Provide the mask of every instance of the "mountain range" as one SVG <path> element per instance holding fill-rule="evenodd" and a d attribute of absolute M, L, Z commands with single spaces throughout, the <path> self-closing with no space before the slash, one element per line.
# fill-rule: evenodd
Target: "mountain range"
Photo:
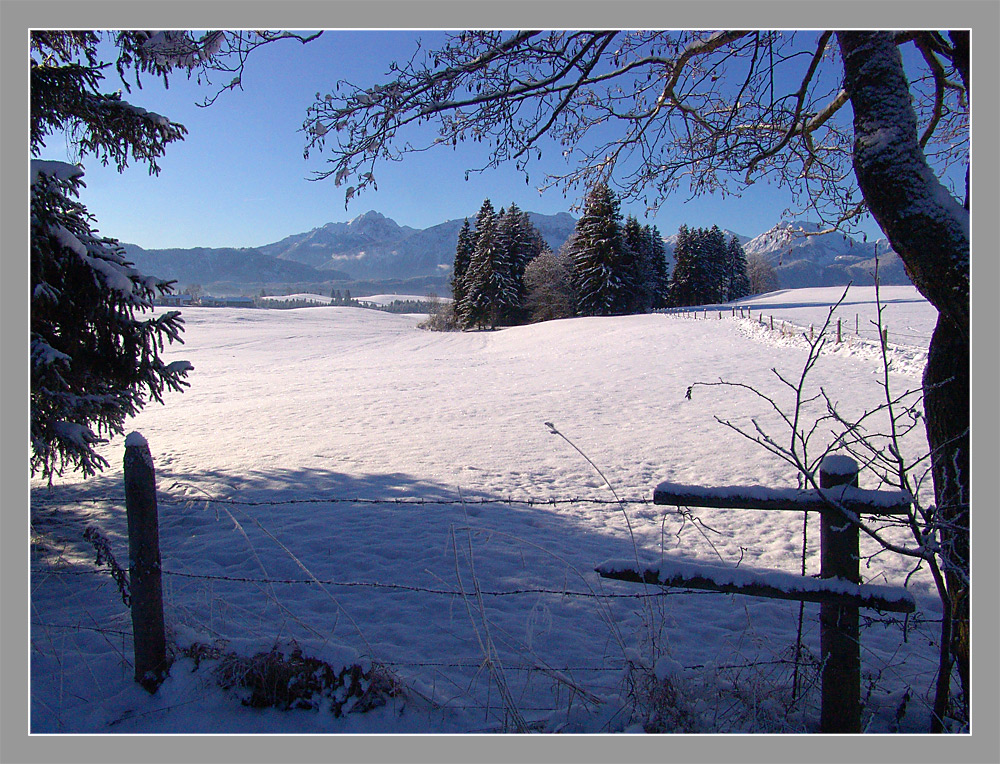
<path fill-rule="evenodd" d="M 244 294 L 275 287 L 351 288 L 353 292 L 416 289 L 426 292 L 449 293 L 448 283 L 458 236 L 465 218 L 457 218 L 422 230 L 402 225 L 376 211 L 369 211 L 348 222 L 332 223 L 255 248 L 144 249 L 132 244 L 123 245 L 127 255 L 140 271 L 176 281 L 181 290 L 194 283 L 215 294 Z M 758 254 L 774 265 L 782 288 L 872 283 L 877 251 L 882 284 L 909 284 L 900 260 L 883 239 L 877 245 L 862 243 L 841 233 L 806 236 L 801 232 L 816 233 L 820 226 L 806 221 L 781 221 L 766 232 L 752 238 L 726 230 L 727 237 L 737 236 L 748 256 Z M 576 219 L 566 212 L 550 215 L 528 212 L 529 217 L 552 250 L 557 251 L 574 230 Z M 671 266 L 677 235 L 663 238 Z"/>

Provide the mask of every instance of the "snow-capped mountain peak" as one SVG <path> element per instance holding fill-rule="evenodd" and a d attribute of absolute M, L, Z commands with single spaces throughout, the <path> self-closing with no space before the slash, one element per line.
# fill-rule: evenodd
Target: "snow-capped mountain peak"
<path fill-rule="evenodd" d="M 754 254 L 763 256 L 774 265 L 784 264 L 792 260 L 807 260 L 819 266 L 831 265 L 844 256 L 855 258 L 873 257 L 875 253 L 873 246 L 866 250 L 863 245 L 852 238 L 838 231 L 827 233 L 818 233 L 825 229 L 818 223 L 806 220 L 780 221 L 768 230 L 744 244 L 744 250 L 748 256 Z"/>

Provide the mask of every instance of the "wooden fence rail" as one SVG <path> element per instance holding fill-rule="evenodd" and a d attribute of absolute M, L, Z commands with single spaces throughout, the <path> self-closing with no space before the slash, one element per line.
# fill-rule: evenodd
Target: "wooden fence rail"
<path fill-rule="evenodd" d="M 609 561 L 595 568 L 602 577 L 672 587 L 709 590 L 762 597 L 819 602 L 822 667 L 821 733 L 857 733 L 861 732 L 859 607 L 892 612 L 914 612 L 916 603 L 906 589 L 861 585 L 858 523 L 862 515 L 888 516 L 908 514 L 911 506 L 910 496 L 900 491 L 868 491 L 858 488 L 858 465 L 852 458 L 831 454 L 820 465 L 820 490 L 772 489 L 756 486 L 729 486 L 710 488 L 663 482 L 654 490 L 654 504 L 712 508 L 793 511 L 816 511 L 821 513 L 821 570 L 819 579 L 772 571 L 753 571 L 676 562 L 639 570 L 627 562 Z"/>

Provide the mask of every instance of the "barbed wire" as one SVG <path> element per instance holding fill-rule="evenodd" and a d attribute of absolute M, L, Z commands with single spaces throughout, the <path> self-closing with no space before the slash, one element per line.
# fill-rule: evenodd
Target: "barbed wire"
<path fill-rule="evenodd" d="M 201 503 L 246 506 L 271 506 L 305 504 L 348 504 L 425 506 L 430 505 L 452 506 L 459 505 L 485 505 L 496 504 L 534 506 L 554 506 L 568 504 L 619 505 L 653 505 L 653 500 L 646 498 L 625 498 L 620 500 L 605 498 L 585 498 L 485 497 L 448 499 L 444 498 L 408 497 L 388 498 L 349 498 L 334 496 L 327 497 L 319 496 L 291 499 L 257 500 L 211 497 L 178 496 L 157 492 L 157 503 L 172 506 L 192 505 Z M 55 507 L 74 502 L 124 502 L 124 494 L 78 497 L 67 500 L 56 498 L 32 498 L 32 505 L 36 507 Z"/>
<path fill-rule="evenodd" d="M 471 593 L 458 589 L 438 589 L 408 585 L 378 582 L 321 580 L 317 579 L 278 579 L 254 577 L 227 576 L 219 574 L 203 574 L 163 569 L 161 575 L 181 578 L 242 583 L 288 585 L 318 585 L 351 588 L 370 588 L 449 596 L 463 596 Z M 493 597 L 516 596 L 535 594 L 544 594 L 595 599 L 644 599 L 670 596 L 679 594 L 709 596 L 736 596 L 731 593 L 680 588 L 660 589 L 654 592 L 632 593 L 598 592 L 545 588 L 540 587 L 505 590 L 477 590 L 477 594 Z M 888 616 L 875 617 L 862 615 L 866 626 L 877 624 L 898 625 L 929 623 L 940 623 L 942 619 L 930 619 L 911 616 L 907 619 Z M 99 569 L 33 568 L 31 572 L 70 575 L 103 575 L 107 572 Z"/>
<path fill-rule="evenodd" d="M 612 659 L 609 663 L 601 665 L 563 665 L 557 666 L 533 664 L 505 663 L 504 670 L 543 674 L 584 672 L 620 674 L 628 668 L 629 662 L 624 659 Z M 776 658 L 767 660 L 753 660 L 742 663 L 702 663 L 682 666 L 684 669 L 693 671 L 705 669 L 718 671 L 737 670 L 767 666 L 795 665 L 796 661 L 792 658 Z M 393 668 L 424 669 L 454 668 L 479 670 L 482 666 L 481 662 L 427 661 L 380 660 L 378 664 Z M 55 629 L 71 631 L 86 631 L 123 637 L 132 637 L 132 631 L 87 626 L 80 624 L 66 624 L 31 621 L 29 625 L 46 629 Z"/>
<path fill-rule="evenodd" d="M 314 504 L 321 503 L 340 504 L 411 505 L 415 506 L 438 505 L 446 506 L 463 505 L 481 505 L 498 504 L 534 506 L 551 506 L 567 504 L 621 505 L 619 504 L 652 504 L 652 499 L 625 499 L 621 500 L 593 498 L 544 499 L 536 498 L 493 498 L 489 497 L 452 499 L 413 497 L 385 498 L 310 497 L 295 499 L 273 500 L 252 500 L 212 498 L 177 498 L 170 495 L 157 500 L 160 503 L 172 505 L 195 504 L 203 502 L 244 506 L 267 506 L 293 504 Z"/>
<path fill-rule="evenodd" d="M 557 666 L 534 664 L 505 663 L 505 670 L 545 673 L 550 672 L 620 672 L 628 667 L 628 660 L 619 658 L 603 665 L 567 665 Z M 483 665 L 479 662 L 378 660 L 379 664 L 390 667 L 425 668 L 451 668 L 478 669 Z M 716 664 L 696 664 L 684 666 L 687 670 L 709 669 L 727 670 L 748 668 L 765 665 L 792 665 L 796 662 L 790 658 L 777 658 L 768 660 L 759 660 L 746 663 Z M 34 620 L 29 624 L 46 629 L 59 629 L 73 631 L 84 631 L 128 637 L 132 637 L 132 632 L 123 630 L 64 623 L 50 623 Z"/>
<path fill-rule="evenodd" d="M 462 596 L 470 593 L 455 589 L 437 589 L 408 585 L 377 582 L 324 580 L 314 579 L 279 579 L 252 577 L 228 576 L 217 574 L 202 574 L 168 570 L 164 569 L 162 575 L 183 578 L 244 583 L 288 585 L 318 585 L 360 588 L 370 588 L 453 596 Z M 665 590 L 653 593 L 631 594 L 586 592 L 573 590 L 538 588 L 524 588 L 509 590 L 478 590 L 477 594 L 494 597 L 533 594 L 549 594 L 593 598 L 633 599 L 665 596 L 671 593 Z M 79 570 L 44 568 L 34 568 L 31 572 L 73 575 L 101 575 L 106 572 L 102 570 Z M 709 595 L 722 593 L 707 591 L 693 590 L 689 593 Z"/>

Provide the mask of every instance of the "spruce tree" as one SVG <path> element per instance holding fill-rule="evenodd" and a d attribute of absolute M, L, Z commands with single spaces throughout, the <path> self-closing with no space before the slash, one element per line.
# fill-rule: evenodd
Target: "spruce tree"
<path fill-rule="evenodd" d="M 166 364 L 160 356 L 165 344 L 179 341 L 183 326 L 179 312 L 171 311 L 154 318 L 141 315 L 153 311 L 155 297 L 173 292 L 172 283 L 145 276 L 135 269 L 116 240 L 99 236 L 85 206 L 78 200 L 83 174 L 82 166 L 41 159 L 47 136 L 72 130 L 80 156 L 93 155 L 103 163 L 113 162 L 121 172 L 131 160 L 147 164 L 152 175 L 160 171 L 156 161 L 169 143 L 182 139 L 186 129 L 163 117 L 132 106 L 117 93 L 101 93 L 104 66 L 98 55 L 99 35 L 84 31 L 32 31 L 30 38 L 30 114 L 31 380 L 30 413 L 31 472 L 49 478 L 69 467 L 90 476 L 108 464 L 93 448 L 98 441 L 124 432 L 125 422 L 150 400 L 161 401 L 165 390 L 183 390 L 190 364 L 181 360 Z M 127 66 L 165 78 L 169 67 L 140 58 L 136 41 L 141 32 L 118 35 L 120 49 L 119 72 Z"/>
<path fill-rule="evenodd" d="M 666 258 L 666 253 L 663 240 L 657 228 L 647 225 L 643 230 L 648 265 L 649 281 L 647 289 L 649 294 L 649 309 L 658 310 L 667 307 L 670 284 L 670 278 Z"/>
<path fill-rule="evenodd" d="M 674 253 L 675 263 L 670 283 L 669 300 L 671 305 L 677 307 L 689 306 L 697 304 L 696 291 L 698 275 L 696 271 L 697 266 L 693 232 L 685 225 L 681 225 L 678 232 Z"/>
<path fill-rule="evenodd" d="M 574 286 L 577 296 L 577 312 L 581 315 L 621 315 L 629 311 L 634 285 L 632 278 L 632 256 L 625 245 L 621 228 L 621 218 L 617 197 L 604 182 L 595 185 L 586 196 L 583 212 L 575 227 L 575 240 L 573 248 Z"/>
<path fill-rule="evenodd" d="M 649 243 L 637 219 L 633 216 L 629 215 L 622 230 L 622 234 L 627 254 L 625 261 L 625 265 L 632 288 L 629 303 L 628 313 L 642 313 L 647 312 L 652 302 L 651 275 L 651 254 L 649 250 Z"/>
<path fill-rule="evenodd" d="M 728 299 L 729 288 L 728 245 L 725 239 L 725 235 L 717 225 L 713 225 L 711 229 L 700 232 L 703 237 L 704 277 L 702 289 L 702 296 L 699 302 L 705 304 L 715 304 L 724 302 Z"/>
<path fill-rule="evenodd" d="M 527 296 L 527 289 L 524 278 L 528 264 L 549 248 L 526 212 L 521 211 L 514 202 L 498 218 L 498 227 L 501 245 L 506 252 L 516 293 L 516 304 L 508 309 L 503 321 L 508 324 L 518 324 L 527 320 L 528 314 L 525 304 Z"/>
<path fill-rule="evenodd" d="M 502 247 L 498 221 L 490 200 L 486 198 L 477 216 L 475 238 L 475 243 L 466 277 L 466 292 L 459 316 L 462 325 L 467 328 L 474 326 L 496 328 L 517 304 L 517 294 L 508 252 Z"/>
<path fill-rule="evenodd" d="M 727 253 L 727 260 L 729 271 L 729 291 L 727 297 L 728 301 L 738 300 L 750 295 L 751 288 L 746 255 L 738 239 L 734 235 L 729 242 Z"/>
<path fill-rule="evenodd" d="M 458 237 L 451 281 L 453 303 L 456 307 L 462 303 L 465 298 L 466 290 L 465 281 L 475 242 L 475 237 L 471 229 L 468 218 L 466 218 L 460 231 Z"/>

